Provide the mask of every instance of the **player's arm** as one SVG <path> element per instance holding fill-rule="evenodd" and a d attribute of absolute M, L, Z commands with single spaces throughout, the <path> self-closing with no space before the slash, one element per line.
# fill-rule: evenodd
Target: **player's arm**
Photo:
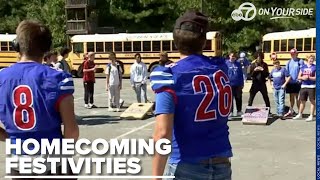
<path fill-rule="evenodd" d="M 309 76 L 309 80 L 316 81 L 316 70 L 314 76 Z"/>
<path fill-rule="evenodd" d="M 153 138 L 155 142 L 156 142 L 161 139 L 168 139 L 171 143 L 172 137 L 173 128 L 174 110 L 174 98 L 172 94 L 168 92 L 164 91 L 165 92 L 158 93 L 156 96 L 156 122 L 154 130 Z M 168 155 L 162 155 L 155 152 L 152 163 L 152 175 L 155 176 L 162 176 L 164 172 L 166 164 L 168 157 Z M 161 180 L 159 179 L 154 179 L 157 180 Z"/>
<path fill-rule="evenodd" d="M 290 81 L 291 79 L 291 77 L 288 71 L 285 69 L 285 74 L 286 80 L 284 84 L 283 85 L 285 88 Z"/>
<path fill-rule="evenodd" d="M 1 127 L 0 128 L 0 141 L 5 141 L 8 137 L 9 139 L 9 137 L 5 130 Z"/>
<path fill-rule="evenodd" d="M 84 64 L 83 68 L 83 72 L 90 72 L 95 70 L 95 67 L 89 69 L 89 64 L 87 60 Z"/>
<path fill-rule="evenodd" d="M 159 66 L 150 74 L 151 87 L 156 93 L 156 110 L 155 108 L 156 122 L 153 137 L 155 142 L 162 138 L 168 139 L 171 143 L 172 138 L 173 126 L 173 121 L 174 117 L 176 96 L 174 90 L 174 86 L 173 88 L 174 83 L 173 76 L 170 68 Z M 162 176 L 164 172 L 165 166 L 169 155 L 162 155 L 155 153 L 152 163 L 152 176 Z"/>
<path fill-rule="evenodd" d="M 74 91 L 74 85 L 73 80 L 70 74 L 65 73 L 62 75 L 62 79 L 59 83 L 59 92 L 58 99 L 56 103 L 57 109 L 59 111 L 64 127 L 64 138 L 69 138 L 77 140 L 79 136 L 79 128 L 75 118 L 74 103 L 74 99 L 73 95 Z"/>
<path fill-rule="evenodd" d="M 77 140 L 79 137 L 79 128 L 75 118 L 74 107 L 74 100 L 73 95 L 68 95 L 62 100 L 59 107 L 59 111 L 64 125 L 64 138 Z"/>
<path fill-rule="evenodd" d="M 304 80 L 302 73 L 302 71 L 300 69 L 298 76 L 298 80 Z"/>

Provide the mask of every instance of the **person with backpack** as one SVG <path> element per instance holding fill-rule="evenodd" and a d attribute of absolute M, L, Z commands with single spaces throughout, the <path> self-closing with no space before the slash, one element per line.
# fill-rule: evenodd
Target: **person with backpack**
<path fill-rule="evenodd" d="M 286 117 L 292 117 L 296 114 L 295 113 L 293 109 L 296 101 L 296 103 L 299 110 L 300 102 L 298 98 L 298 97 L 301 87 L 301 83 L 298 77 L 301 68 L 304 64 L 304 61 L 299 58 L 298 59 L 298 54 L 297 49 L 293 48 L 290 52 L 292 58 L 290 59 L 286 65 L 286 69 L 291 77 L 291 79 L 287 86 L 286 93 L 290 95 L 290 110 L 283 116 Z"/>
<path fill-rule="evenodd" d="M 71 71 L 71 69 L 67 61 L 66 62 L 66 58 L 68 58 L 68 54 L 70 53 L 70 49 L 68 48 L 62 48 L 61 52 L 60 50 L 60 54 L 62 57 L 63 58 L 59 61 L 58 66 L 61 69 L 65 72 L 70 73 Z"/>
<path fill-rule="evenodd" d="M 112 62 L 107 65 L 106 74 L 106 92 L 107 90 L 109 95 L 108 102 L 108 111 L 115 111 L 113 108 L 112 104 L 113 102 L 116 108 L 116 112 L 120 112 L 120 91 L 122 88 L 122 73 L 123 71 L 119 63 L 117 63 L 116 59 L 116 55 L 113 51 L 109 54 L 109 58 L 111 61 Z"/>

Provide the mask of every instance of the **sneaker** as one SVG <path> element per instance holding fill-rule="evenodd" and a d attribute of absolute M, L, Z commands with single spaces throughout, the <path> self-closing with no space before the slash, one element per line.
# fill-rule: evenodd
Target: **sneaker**
<path fill-rule="evenodd" d="M 241 112 L 240 110 L 238 113 L 237 111 L 237 116 L 242 116 L 243 114 L 242 110 Z"/>
<path fill-rule="evenodd" d="M 89 108 L 96 108 L 98 107 L 93 104 L 89 104 Z"/>
<path fill-rule="evenodd" d="M 111 108 L 108 108 L 109 113 L 110 112 L 114 112 L 114 109 L 110 107 Z"/>
<path fill-rule="evenodd" d="M 120 112 L 120 109 L 118 108 L 117 107 L 116 112 Z"/>
<path fill-rule="evenodd" d="M 299 114 L 294 117 L 293 116 L 293 120 L 300 119 L 302 118 L 302 114 L 299 113 Z"/>
<path fill-rule="evenodd" d="M 293 116 L 293 112 L 290 110 L 283 116 L 286 117 Z"/>
<path fill-rule="evenodd" d="M 307 122 L 311 122 L 315 120 L 311 114 L 305 121 Z"/>
<path fill-rule="evenodd" d="M 85 108 L 89 108 L 89 105 L 87 104 L 84 105 Z"/>

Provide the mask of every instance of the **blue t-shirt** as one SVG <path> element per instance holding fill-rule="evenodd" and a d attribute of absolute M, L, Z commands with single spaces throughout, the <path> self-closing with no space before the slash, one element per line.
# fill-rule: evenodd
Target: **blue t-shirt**
<path fill-rule="evenodd" d="M 315 77 L 316 75 L 316 65 L 312 64 L 313 65 L 308 65 L 306 64 L 302 66 L 301 70 L 302 76 Z M 315 88 L 316 86 L 316 81 L 308 80 L 303 80 L 302 83 L 301 88 Z"/>
<path fill-rule="evenodd" d="M 280 69 L 274 68 L 271 72 L 269 76 L 272 80 L 273 78 L 273 85 L 274 89 L 278 90 L 282 88 L 280 87 L 285 83 L 286 79 L 285 78 L 290 76 L 288 72 L 285 68 L 280 67 Z"/>
<path fill-rule="evenodd" d="M 294 59 L 290 59 L 286 65 L 286 69 L 289 73 L 289 74 L 291 77 L 291 79 L 289 83 L 298 83 L 298 77 L 300 70 L 300 68 L 304 65 L 304 61 L 298 58 L 299 59 L 292 60 Z"/>
<path fill-rule="evenodd" d="M 236 61 L 232 62 L 229 59 L 228 61 L 227 59 L 226 64 L 228 67 L 228 76 L 230 81 L 230 85 L 233 86 L 244 86 L 243 72 L 240 63 Z"/>
<path fill-rule="evenodd" d="M 7 98 L 0 98 L 0 119 L 4 126 L 13 144 L 14 144 L 16 139 L 22 139 L 22 141 L 31 138 L 38 140 L 45 139 L 62 138 L 61 124 L 62 120 L 59 111 L 59 104 L 62 100 L 65 97 L 73 94 L 74 90 L 73 80 L 71 75 L 62 71 L 57 70 L 45 65 L 35 62 L 21 62 L 13 65 L 0 71 L 0 95 Z"/>
<path fill-rule="evenodd" d="M 150 75 L 152 89 L 156 92 L 156 115 L 163 114 L 174 114 L 172 145 L 172 152 L 170 156 L 169 163 L 189 162 L 198 163 L 202 160 L 214 157 L 232 157 L 232 152 L 229 137 L 227 122 L 228 122 L 228 116 L 231 111 L 232 95 L 230 83 L 225 68 L 220 68 L 221 65 L 225 67 L 221 60 L 214 61 L 202 55 L 191 55 L 179 61 L 166 67 L 157 67 Z"/>

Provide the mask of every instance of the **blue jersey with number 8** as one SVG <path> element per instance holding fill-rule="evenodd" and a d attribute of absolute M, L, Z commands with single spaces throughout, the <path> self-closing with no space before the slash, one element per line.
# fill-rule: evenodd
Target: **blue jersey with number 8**
<path fill-rule="evenodd" d="M 0 98 L 0 119 L 12 141 L 13 144 L 17 138 L 24 140 L 30 138 L 38 140 L 45 138 L 50 140 L 54 138 L 62 138 L 61 125 L 62 122 L 59 111 L 59 102 L 65 97 L 73 94 L 74 90 L 73 81 L 71 75 L 36 62 L 21 62 L 13 65 L 0 71 L 0 93 L 2 98 Z"/>
<path fill-rule="evenodd" d="M 227 76 L 224 59 L 220 58 L 209 59 L 208 57 L 201 55 L 191 55 L 176 63 L 165 67 L 160 67 L 154 70 L 151 74 L 151 84 L 152 88 L 156 93 L 160 93 L 164 91 L 171 93 L 175 100 L 174 122 L 174 126 L 172 144 L 172 151 L 169 162 L 172 163 L 177 163 L 181 161 L 188 162 L 199 162 L 206 159 L 214 157 L 218 154 L 229 152 L 230 157 L 232 155 L 227 122 L 231 111 L 232 99 L 232 92 L 229 80 Z M 161 102 L 156 102 L 156 105 Z"/>

